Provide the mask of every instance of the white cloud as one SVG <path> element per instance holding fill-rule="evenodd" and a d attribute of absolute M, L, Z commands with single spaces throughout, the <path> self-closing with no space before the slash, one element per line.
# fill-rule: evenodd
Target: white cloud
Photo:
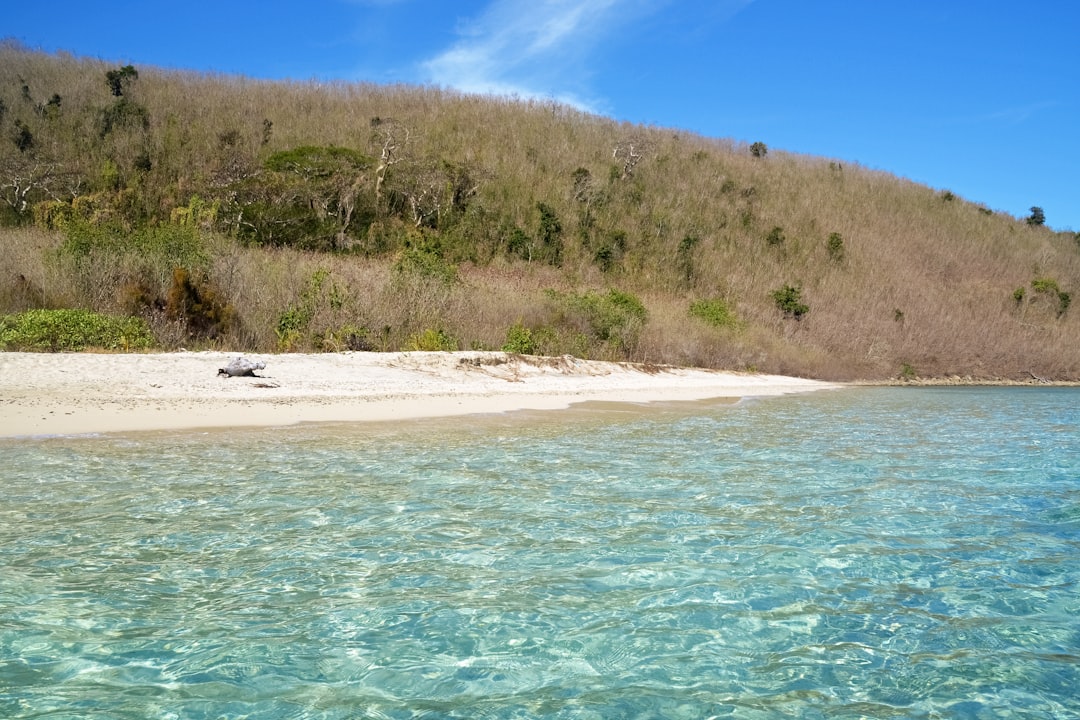
<path fill-rule="evenodd" d="M 591 112 L 605 112 L 610 101 L 596 96 L 590 82 L 594 61 L 616 35 L 650 32 L 656 21 L 674 25 L 690 33 L 703 32 L 735 15 L 755 0 L 566 0 L 490 0 L 481 14 L 464 22 L 457 28 L 458 42 L 420 64 L 426 82 L 467 92 L 535 99 L 551 99 Z"/>
<path fill-rule="evenodd" d="M 481 16 L 459 29 L 460 40 L 448 49 L 422 64 L 430 82 L 468 92 L 557 100 L 587 110 L 595 110 L 596 101 L 582 97 L 587 87 L 587 58 L 613 29 L 655 4 L 655 0 L 494 0 Z"/>

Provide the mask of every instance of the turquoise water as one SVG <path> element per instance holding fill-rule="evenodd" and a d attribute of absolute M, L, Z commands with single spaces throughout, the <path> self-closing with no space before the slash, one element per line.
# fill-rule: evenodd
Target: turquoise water
<path fill-rule="evenodd" d="M 778 718 L 1069 718 L 1080 714 L 1080 391 L 1071 389 L 853 389 L 724 405 L 659 406 L 613 413 L 588 410 L 401 424 L 0 441 L 3 481 L 0 509 L 0 717 L 7 718 Z"/>

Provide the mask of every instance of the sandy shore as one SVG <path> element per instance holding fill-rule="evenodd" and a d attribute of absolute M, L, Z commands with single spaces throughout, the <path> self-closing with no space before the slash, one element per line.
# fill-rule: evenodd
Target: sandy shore
<path fill-rule="evenodd" d="M 218 352 L 181 352 L 158 354 L 66 354 L 0 353 L 0 438 L 154 430 L 286 425 L 301 422 L 383 421 L 534 409 L 555 409 L 586 401 L 629 402 L 680 401 L 772 395 L 837 387 L 827 383 L 787 377 L 678 368 L 663 368 L 562 358 L 523 358 L 496 352 L 292 354 L 244 357 L 267 362 L 259 377 L 222 377 L 216 372 L 237 355 Z"/>

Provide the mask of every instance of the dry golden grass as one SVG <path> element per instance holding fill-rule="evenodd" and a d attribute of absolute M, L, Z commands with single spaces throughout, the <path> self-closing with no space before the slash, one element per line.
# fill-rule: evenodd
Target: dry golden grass
<path fill-rule="evenodd" d="M 558 312 L 544 291 L 577 292 L 618 288 L 644 300 L 650 319 L 624 359 L 780 372 L 836 379 L 891 377 L 909 368 L 922 375 L 1080 378 L 1080 307 L 1058 314 L 1058 298 L 1034 292 L 1032 280 L 1048 277 L 1073 296 L 1080 292 L 1080 246 L 1074 233 L 1055 233 L 879 171 L 781 152 L 755 159 L 743 145 L 662 128 L 630 126 L 549 103 L 474 97 L 440 89 L 339 83 L 275 83 L 141 67 L 128 96 L 147 110 L 148 126 L 101 134 L 101 114 L 114 103 L 103 80 L 110 63 L 34 53 L 10 45 L 0 48 L 0 97 L 6 110 L 0 121 L 0 184 L 24 157 L 8 139 L 17 118 L 34 132 L 36 157 L 59 167 L 82 184 L 50 190 L 100 198 L 148 223 L 164 223 L 194 196 L 215 197 L 228 173 L 255 172 L 271 153 L 304 145 L 338 145 L 379 157 L 389 127 L 398 132 L 399 154 L 415 167 L 444 163 L 469 169 L 479 183 L 465 218 L 420 234 L 404 218 L 380 217 L 379 225 L 390 244 L 370 258 L 242 246 L 221 227 L 205 231 L 214 252 L 208 279 L 233 304 L 239 320 L 223 336 L 198 342 L 263 350 L 279 349 L 282 313 L 310 305 L 303 336 L 292 348 L 337 347 L 334 333 L 342 327 L 366 328 L 376 349 L 399 349 L 418 331 L 440 329 L 464 347 L 501 347 L 515 322 L 536 329 L 558 326 Z M 130 267 L 99 267 L 82 277 L 49 262 L 49 249 L 60 243 L 58 232 L 22 227 L 1 229 L 0 311 L 70 305 L 119 312 Z M 400 279 L 393 270 L 404 237 L 437 239 L 458 271 L 458 283 Z M 554 211 L 562 226 L 563 258 L 559 268 L 508 257 L 505 245 L 514 227 L 534 238 L 540 230 L 539 202 Z M 691 301 L 723 297 L 742 322 L 741 330 L 711 328 L 687 313 Z M 783 317 L 770 294 L 785 283 L 799 287 L 810 312 L 800 321 Z M 563 331 L 549 334 L 546 350 L 611 354 L 611 348 L 585 344 Z M 598 249 L 620 237 L 621 252 L 606 272 L 595 262 Z M 194 343 L 176 328 L 159 322 L 158 333 L 168 344 Z M 62 113 L 48 118 L 39 107 L 55 93 L 63 96 Z M 831 256 L 827 240 L 835 232 L 843 239 L 843 260 Z M 628 147 L 641 156 L 628 175 L 624 172 Z M 401 182 L 406 165 L 390 167 L 387 182 Z M 320 293 L 308 293 L 313 276 L 326 274 Z M 1022 303 L 1012 299 L 1017 288 L 1027 289 Z M 373 175 L 362 188 L 374 198 Z M 766 241 L 780 227 L 783 242 Z"/>

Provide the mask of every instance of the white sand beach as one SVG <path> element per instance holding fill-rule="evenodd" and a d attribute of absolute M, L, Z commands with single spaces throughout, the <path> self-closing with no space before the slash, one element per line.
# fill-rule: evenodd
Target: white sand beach
<path fill-rule="evenodd" d="M 684 401 L 773 395 L 836 388 L 835 384 L 789 377 L 582 360 L 568 356 L 557 358 L 522 357 L 498 352 L 429 352 L 244 355 L 267 364 L 255 377 L 220 377 L 217 371 L 239 355 L 232 352 L 184 352 L 149 354 L 70 354 L 0 353 L 0 438 L 157 430 L 286 425 L 303 422 L 343 422 L 386 421 L 537 409 L 556 409 L 587 401 L 628 402 Z"/>

